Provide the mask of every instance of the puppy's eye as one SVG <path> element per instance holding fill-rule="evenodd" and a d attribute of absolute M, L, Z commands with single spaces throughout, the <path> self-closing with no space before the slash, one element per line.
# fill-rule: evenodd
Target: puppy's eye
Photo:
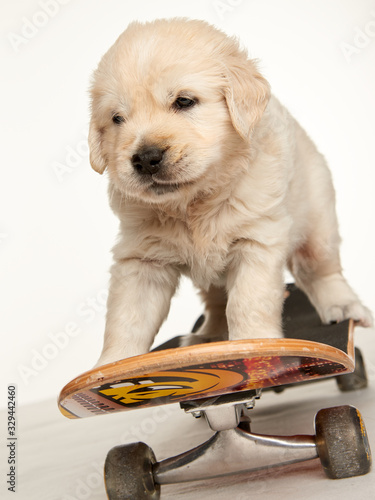
<path fill-rule="evenodd" d="M 119 125 L 125 121 L 125 120 L 122 116 L 118 114 L 114 114 L 112 117 L 112 121 L 117 125 Z"/>
<path fill-rule="evenodd" d="M 195 105 L 197 101 L 193 99 L 185 97 L 178 97 L 175 101 L 173 105 L 175 109 L 183 109 L 190 108 Z"/>

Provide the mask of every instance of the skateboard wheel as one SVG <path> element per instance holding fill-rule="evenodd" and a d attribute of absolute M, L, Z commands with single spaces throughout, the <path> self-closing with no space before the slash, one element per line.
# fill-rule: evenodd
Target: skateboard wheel
<path fill-rule="evenodd" d="M 107 456 L 104 470 L 106 491 L 109 500 L 156 500 L 160 498 L 160 485 L 155 483 L 152 469 L 153 465 L 156 461 L 155 456 L 151 448 L 144 443 L 140 442 L 121 446 L 117 446 L 111 449 Z"/>
<path fill-rule="evenodd" d="M 358 348 L 355 348 L 355 370 L 351 373 L 346 374 L 336 377 L 337 382 L 339 389 L 343 392 L 347 392 L 366 388 L 368 384 L 366 370 L 364 361 L 361 352 Z"/>
<path fill-rule="evenodd" d="M 352 477 L 362 475 L 368 473 L 371 467 L 371 453 L 365 426 L 358 410 L 351 406 L 339 406 L 320 410 L 315 417 L 316 445 L 319 458 L 327 476 L 332 479 L 338 479 Z"/>

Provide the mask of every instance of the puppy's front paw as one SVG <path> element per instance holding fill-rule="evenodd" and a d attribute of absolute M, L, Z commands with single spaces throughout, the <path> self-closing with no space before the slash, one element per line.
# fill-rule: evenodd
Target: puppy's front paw
<path fill-rule="evenodd" d="M 229 340 L 235 341 L 236 340 L 264 339 L 274 338 L 277 339 L 284 338 L 281 328 L 271 327 L 264 326 L 264 328 L 260 328 L 258 327 L 250 329 L 246 332 L 242 331 L 238 332 L 230 331 L 229 336 Z"/>
<path fill-rule="evenodd" d="M 329 307 L 325 309 L 321 312 L 321 318 L 323 322 L 328 324 L 342 321 L 348 319 L 352 319 L 357 322 L 360 326 L 367 327 L 373 327 L 373 318 L 371 313 L 369 309 L 361 304 L 359 301 L 354 301 L 347 304 L 339 305 L 334 305 Z"/>
<path fill-rule="evenodd" d="M 120 358 L 117 356 L 110 356 L 102 355 L 97 362 L 93 367 L 93 369 L 96 369 L 102 366 L 119 361 Z"/>
<path fill-rule="evenodd" d="M 92 369 L 98 368 L 98 367 L 112 363 L 135 356 L 145 353 L 141 350 L 138 350 L 134 348 L 130 349 L 131 348 L 124 349 L 116 348 L 111 349 L 104 349 L 99 359 Z"/>

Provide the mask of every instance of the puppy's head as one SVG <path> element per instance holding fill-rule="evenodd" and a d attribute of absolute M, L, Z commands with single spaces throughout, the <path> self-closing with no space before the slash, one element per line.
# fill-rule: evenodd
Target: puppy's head
<path fill-rule="evenodd" d="M 269 98 L 269 86 L 258 72 L 255 65 L 239 47 L 237 42 L 204 22 L 175 19 L 143 24 L 132 23 L 104 56 L 95 73 L 91 91 L 92 111 L 89 137 L 91 166 L 101 174 L 107 169 L 112 182 L 126 196 L 158 203 L 183 196 L 193 196 L 208 183 L 215 183 L 227 167 L 225 159 L 235 151 L 248 147 L 252 131 L 263 113 Z"/>

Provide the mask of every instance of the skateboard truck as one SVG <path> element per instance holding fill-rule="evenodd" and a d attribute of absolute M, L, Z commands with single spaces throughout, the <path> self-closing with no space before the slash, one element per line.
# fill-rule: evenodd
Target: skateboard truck
<path fill-rule="evenodd" d="M 159 499 L 161 485 L 209 479 L 235 474 L 249 472 L 319 458 L 328 477 L 338 479 L 366 474 L 371 468 L 371 454 L 365 428 L 360 413 L 353 406 L 341 406 L 320 410 L 315 417 L 315 435 L 275 436 L 255 434 L 251 432 L 246 402 L 235 402 L 231 405 L 226 401 L 222 403 L 214 400 L 211 406 L 207 400 L 204 405 L 198 410 L 204 414 L 212 429 L 219 429 L 210 439 L 189 451 L 168 459 L 157 462 L 151 449 L 145 443 L 136 443 L 112 448 L 108 453 L 105 465 L 105 480 L 109 500 L 140 499 Z M 238 426 L 231 427 L 237 420 L 239 414 L 240 421 Z M 254 401 L 251 397 L 250 404 Z M 212 417 L 214 411 L 216 416 Z"/>
<path fill-rule="evenodd" d="M 196 407 L 203 413 L 211 429 L 217 431 L 209 440 L 189 451 L 175 457 L 161 461 L 153 466 L 153 473 L 155 480 L 158 484 L 166 484 L 218 477 L 237 473 L 248 472 L 279 465 L 283 465 L 316 458 L 318 454 L 314 436 L 268 436 L 251 433 L 248 409 L 253 407 L 256 399 L 260 398 L 260 391 L 249 391 L 247 395 L 241 394 L 237 403 L 232 396 L 232 402 L 225 401 L 228 398 L 213 398 L 212 403 L 208 400 L 203 402 L 199 401 Z M 180 403 L 187 412 L 199 411 L 190 409 L 189 405 L 196 406 L 193 403 Z"/>
<path fill-rule="evenodd" d="M 181 404 L 188 413 L 200 412 L 204 415 L 212 429 L 217 431 L 212 437 L 197 447 L 174 457 L 157 462 L 151 449 L 145 443 L 136 443 L 112 448 L 108 453 L 105 465 L 105 480 L 109 500 L 140 499 L 159 499 L 161 485 L 210 479 L 233 474 L 244 473 L 319 458 L 328 478 L 339 479 L 361 475 L 369 472 L 371 465 L 371 454 L 365 428 L 360 414 L 357 409 L 351 406 L 340 406 L 320 410 L 315 416 L 315 435 L 276 436 L 251 433 L 247 405 L 251 406 L 259 395 L 257 391 L 248 391 L 254 393 L 244 402 L 242 394 L 237 401 L 229 402 L 223 398 Z"/>

